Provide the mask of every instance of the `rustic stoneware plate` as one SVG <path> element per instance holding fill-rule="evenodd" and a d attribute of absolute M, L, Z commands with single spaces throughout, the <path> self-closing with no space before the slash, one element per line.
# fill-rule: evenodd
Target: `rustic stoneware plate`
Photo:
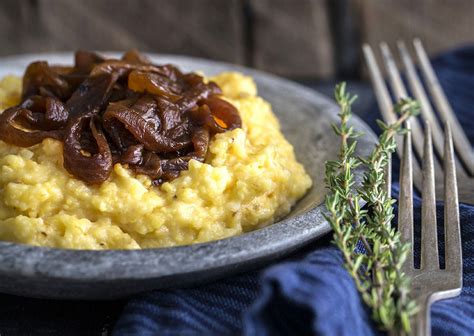
<path fill-rule="evenodd" d="M 329 125 L 337 120 L 338 107 L 326 97 L 292 82 L 254 70 L 238 66 L 182 56 L 150 55 L 155 63 L 172 63 L 187 71 L 198 70 L 210 75 L 229 70 L 239 71 L 252 76 L 257 83 L 259 94 L 271 103 L 276 114 L 281 121 L 283 133 L 293 145 L 297 156 L 313 179 L 313 187 L 305 197 L 299 201 L 287 217 L 273 225 L 239 236 L 207 243 L 179 247 L 139 250 L 82 251 L 45 248 L 5 242 L 0 242 L 0 291 L 24 296 L 69 299 L 107 299 L 121 297 L 151 289 L 193 285 L 253 268 L 271 260 L 285 255 L 329 232 L 330 228 L 323 218 L 325 189 L 324 184 L 324 161 L 336 158 L 339 142 Z M 35 60 L 46 60 L 52 63 L 72 64 L 72 53 L 27 55 L 0 58 L 0 76 L 11 74 L 22 75 L 27 64 Z M 357 130 L 365 132 L 367 136 L 359 141 L 359 155 L 367 155 L 374 143 L 375 137 L 366 124 L 355 116 L 352 122 Z M 356 178 L 359 182 L 363 172 L 357 170 Z"/>

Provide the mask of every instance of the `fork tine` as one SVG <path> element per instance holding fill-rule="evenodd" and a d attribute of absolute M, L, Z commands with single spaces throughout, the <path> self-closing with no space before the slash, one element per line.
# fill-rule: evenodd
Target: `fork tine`
<path fill-rule="evenodd" d="M 434 166 L 430 125 L 426 122 L 425 129 L 425 141 L 423 159 L 422 176 L 423 174 L 422 197 L 422 213 L 421 236 L 421 253 L 420 270 L 435 270 L 439 269 L 439 262 L 437 240 L 437 231 L 436 208 L 435 189 Z"/>
<path fill-rule="evenodd" d="M 462 266 L 462 256 L 460 229 L 459 210 L 458 195 L 455 164 L 451 130 L 449 124 L 446 124 L 445 129 L 445 149 L 444 172 L 444 189 L 445 193 L 444 200 L 444 207 L 445 243 L 446 269 L 450 271 L 455 271 L 461 274 Z"/>
<path fill-rule="evenodd" d="M 392 102 L 379 68 L 376 62 L 372 49 L 368 44 L 363 44 L 363 51 L 373 85 L 376 97 L 383 117 L 386 122 L 391 124 L 396 122 L 396 116 L 393 110 Z"/>
<path fill-rule="evenodd" d="M 416 99 L 420 102 L 421 110 L 423 117 L 428 120 L 432 129 L 433 143 L 440 157 L 443 157 L 444 146 L 443 139 L 443 133 L 428 99 L 426 93 L 416 72 L 413 62 L 407 49 L 403 41 L 398 41 L 397 43 L 401 58 L 405 68 L 407 77 L 411 91 L 412 91 Z"/>
<path fill-rule="evenodd" d="M 427 56 L 420 40 L 416 38 L 413 43 L 419 60 L 423 75 L 433 99 L 443 121 L 448 123 L 451 125 L 453 132 L 454 145 L 462 161 L 466 164 L 469 174 L 474 175 L 474 154 L 471 146 L 448 101 Z"/>
<path fill-rule="evenodd" d="M 391 86 L 397 96 L 397 100 L 407 97 L 407 92 L 401 78 L 400 74 L 397 69 L 397 67 L 389 47 L 386 42 L 381 42 L 380 46 L 385 64 L 386 69 L 389 75 Z"/>
<path fill-rule="evenodd" d="M 414 268 L 413 251 L 414 247 L 413 242 L 413 174 L 412 165 L 411 132 L 407 132 L 404 137 L 403 146 L 403 154 L 401 158 L 400 173 L 400 190 L 398 212 L 398 229 L 401 235 L 402 242 L 406 243 L 410 243 L 410 250 L 408 254 L 407 259 L 403 266 L 404 273 L 409 273 Z"/>
<path fill-rule="evenodd" d="M 403 83 L 395 62 L 387 43 L 383 42 L 379 45 L 382 52 L 384 62 L 388 75 L 389 75 L 390 85 L 396 96 L 396 100 L 398 101 L 403 98 L 407 98 L 407 92 Z M 421 156 L 423 152 L 423 135 L 422 129 L 417 119 L 414 118 L 409 126 L 412 130 L 412 137 L 414 146 L 418 154 Z"/>
<path fill-rule="evenodd" d="M 388 91 L 375 58 L 372 48 L 367 44 L 363 44 L 363 52 L 367 65 L 377 101 L 380 111 L 385 122 L 389 124 L 396 122 L 397 118 L 395 113 L 393 110 L 393 105 Z M 401 156 L 401 138 L 398 134 L 396 137 L 397 148 L 397 152 L 400 158 Z M 389 196 L 390 194 L 390 182 L 385 186 Z M 386 176 L 391 175 L 390 167 L 386 167 Z"/>

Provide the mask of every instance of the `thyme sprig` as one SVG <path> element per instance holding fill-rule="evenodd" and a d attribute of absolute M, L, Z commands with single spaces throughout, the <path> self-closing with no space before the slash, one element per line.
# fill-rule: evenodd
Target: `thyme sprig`
<path fill-rule="evenodd" d="M 339 114 L 340 125 L 333 125 L 333 130 L 340 138 L 341 142 L 338 160 L 326 162 L 326 182 L 329 192 L 326 198 L 326 206 L 328 213 L 325 217 L 334 230 L 333 241 L 342 252 L 346 268 L 354 280 L 364 302 L 372 311 L 372 317 L 380 328 L 393 334 L 400 335 L 410 332 L 410 319 L 416 312 L 416 303 L 409 298 L 410 280 L 402 271 L 402 266 L 407 257 L 410 245 L 401 243 L 399 232 L 392 228 L 393 206 L 395 202 L 386 191 L 386 169 L 390 156 L 396 149 L 395 135 L 407 132 L 402 126 L 408 118 L 419 113 L 419 104 L 411 99 L 403 99 L 393 107 L 399 118 L 394 123 L 389 125 L 379 120 L 378 124 L 382 132 L 377 143 L 368 158 L 360 158 L 355 155 L 357 143 L 355 139 L 361 136 L 348 124 L 352 114 L 351 107 L 357 97 L 346 92 L 346 83 L 340 83 L 335 90 L 335 98 L 341 109 Z M 355 187 L 354 169 L 365 165 L 365 173 L 359 187 Z"/>

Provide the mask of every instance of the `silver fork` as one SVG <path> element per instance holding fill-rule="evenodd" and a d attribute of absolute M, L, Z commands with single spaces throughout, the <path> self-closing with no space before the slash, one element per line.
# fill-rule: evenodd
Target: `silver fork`
<path fill-rule="evenodd" d="M 402 271 L 411 277 L 412 285 L 412 294 L 420 309 L 413 322 L 414 332 L 417 336 L 431 335 L 430 318 L 430 307 L 433 302 L 459 295 L 462 287 L 462 256 L 456 174 L 452 134 L 448 123 L 445 128 L 444 151 L 444 218 L 445 240 L 445 269 L 440 269 L 438 254 L 435 185 L 433 152 L 430 125 L 426 123 L 425 129 L 422 173 L 423 178 L 422 195 L 421 251 L 420 269 L 414 268 L 413 246 L 414 238 L 413 217 L 413 165 L 411 139 L 412 135 L 409 131 L 405 136 L 403 145 L 400 172 L 400 184 L 398 228 L 401 234 L 402 241 L 411 243 L 411 248 L 406 262 Z"/>
<path fill-rule="evenodd" d="M 439 125 L 404 44 L 400 42 L 398 45 L 406 70 L 411 89 L 420 103 L 425 121 L 425 136 L 418 120 L 414 119 L 406 125 L 412 130 L 405 137 L 401 147 L 402 139 L 398 139 L 397 152 L 401 159 L 400 176 L 399 217 L 398 223 L 402 241 L 411 243 L 411 250 L 403 271 L 412 278 L 412 294 L 421 308 L 414 321 L 415 335 L 430 335 L 430 306 L 435 301 L 459 295 L 462 287 L 462 259 L 458 201 L 458 180 L 462 191 L 460 198 L 467 203 L 474 203 L 474 181 L 470 170 L 462 168 L 454 152 L 451 128 L 454 124 L 455 132 L 465 136 L 456 119 L 445 98 L 433 98 L 438 110 L 445 109 L 445 135 Z M 393 103 L 385 85 L 371 48 L 367 44 L 363 48 L 376 95 L 383 117 L 390 124 L 396 117 L 392 109 Z M 421 260 L 420 269 L 414 269 L 413 246 L 413 182 L 422 194 Z M 388 46 L 384 42 L 381 47 L 391 86 L 397 100 L 408 96 Z M 445 269 L 440 269 L 438 257 L 435 203 L 436 198 L 441 199 L 444 194 L 445 210 L 444 218 L 445 228 Z M 441 90 L 420 42 L 416 39 L 415 44 L 425 77 L 429 77 L 427 83 L 433 96 L 440 96 Z M 468 168 L 472 150 L 468 142 L 461 140 L 458 146 L 458 154 Z M 416 153 L 424 159 L 422 169 L 412 157 L 412 136 Z M 440 163 L 433 154 L 433 142 L 436 150 L 444 164 Z M 426 74 L 428 67 L 431 71 L 431 74 Z M 433 129 L 434 136 L 432 141 L 431 129 Z M 438 88 L 432 88 L 435 82 Z M 444 99 L 445 103 L 438 103 Z"/>
<path fill-rule="evenodd" d="M 457 157 L 455 157 L 457 177 L 459 188 L 459 201 L 474 205 L 474 152 L 441 87 L 420 40 L 416 38 L 413 43 L 422 74 L 425 80 L 426 86 L 431 94 L 435 109 L 439 112 L 440 119 L 449 124 L 453 131 L 454 148 L 456 149 Z M 402 62 L 404 66 L 410 90 L 415 98 L 421 103 L 421 117 L 428 122 L 432 129 L 434 146 L 440 159 L 443 159 L 443 131 L 425 90 L 416 72 L 415 67 L 407 48 L 403 42 L 399 41 L 398 47 Z M 363 45 L 363 51 L 378 103 L 384 120 L 390 124 L 397 118 L 392 108 L 393 104 L 370 45 Z M 391 52 L 387 44 L 383 42 L 380 47 L 391 89 L 397 100 L 408 97 L 408 91 L 404 85 Z M 417 154 L 421 158 L 423 150 L 423 129 L 418 119 L 413 118 L 411 124 L 413 144 Z M 415 185 L 420 192 L 422 189 L 422 176 L 418 162 L 414 161 L 413 174 Z M 441 198 L 443 194 L 443 187 L 442 176 L 438 173 L 435 177 L 436 197 Z M 442 172 L 440 161 L 435 155 L 433 159 L 436 172 Z M 401 156 L 401 139 L 398 138 L 398 155 Z"/>

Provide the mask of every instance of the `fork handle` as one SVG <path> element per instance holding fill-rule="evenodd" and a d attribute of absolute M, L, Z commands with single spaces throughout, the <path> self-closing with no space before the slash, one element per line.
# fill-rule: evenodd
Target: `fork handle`
<path fill-rule="evenodd" d="M 413 334 L 417 336 L 431 336 L 431 332 L 430 311 L 431 305 L 430 294 L 421 295 L 416 299 L 419 309 L 418 313 L 415 315 L 415 319 L 413 325 L 413 329 L 414 333 Z"/>

